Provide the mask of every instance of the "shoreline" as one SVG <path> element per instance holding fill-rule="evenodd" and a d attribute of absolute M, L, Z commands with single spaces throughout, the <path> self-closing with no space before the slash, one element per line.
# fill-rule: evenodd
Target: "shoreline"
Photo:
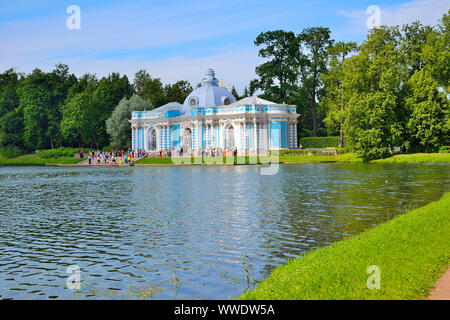
<path fill-rule="evenodd" d="M 284 164 L 290 164 L 335 163 L 423 163 L 450 163 L 450 153 L 431 153 L 401 154 L 392 156 L 392 157 L 364 162 L 354 154 L 348 153 L 347 154 L 327 156 L 301 155 L 287 155 L 279 156 L 278 161 L 273 163 Z M 268 158 L 266 163 L 258 158 L 257 163 L 250 163 L 249 156 L 239 158 L 239 164 L 235 156 L 232 163 L 223 158 L 217 163 L 215 158 L 206 157 L 197 162 L 191 157 L 191 163 L 176 163 L 172 162 L 171 158 L 150 158 L 146 157 L 133 162 L 132 165 L 121 165 L 125 167 L 136 166 L 184 166 L 197 165 L 213 166 L 252 165 L 270 165 Z M 87 159 L 82 159 L 70 157 L 50 158 L 41 158 L 35 154 L 29 154 L 13 158 L 7 158 L 0 156 L 0 166 L 65 166 L 69 167 L 76 166 L 86 166 L 97 167 L 97 165 L 79 165 Z M 112 165 L 112 167 L 120 167 L 120 165 Z"/>
<path fill-rule="evenodd" d="M 439 200 L 395 217 L 391 220 L 380 224 L 359 234 L 309 252 L 278 267 L 253 290 L 244 292 L 238 299 L 249 300 L 264 300 L 285 299 L 289 300 L 330 299 L 384 300 L 425 299 L 429 298 L 440 277 L 448 270 L 450 262 L 450 240 L 448 236 L 450 232 L 450 192 L 446 192 Z M 374 272 L 368 272 L 370 266 L 379 266 L 380 288 L 368 289 L 368 280 Z"/>

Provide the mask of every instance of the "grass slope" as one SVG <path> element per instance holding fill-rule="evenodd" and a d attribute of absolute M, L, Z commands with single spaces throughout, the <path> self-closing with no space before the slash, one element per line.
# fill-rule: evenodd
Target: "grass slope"
<path fill-rule="evenodd" d="M 417 154 L 408 154 L 396 155 L 389 158 L 371 161 L 371 163 L 417 163 L 450 162 L 450 153 L 419 153 Z M 362 159 L 351 153 L 329 156 L 311 155 L 296 155 L 280 156 L 278 161 L 281 163 L 291 163 L 314 162 L 363 162 Z M 174 164 L 170 158 L 145 158 L 135 162 L 136 165 L 155 165 L 160 164 L 167 165 Z M 202 160 L 203 165 L 204 163 L 214 164 L 214 158 L 207 157 Z M 270 161 L 265 157 L 258 158 L 258 163 L 267 163 Z M 245 157 L 245 163 L 249 163 L 249 157 Z M 196 158 L 196 164 L 200 164 L 200 158 Z M 191 163 L 194 164 L 194 158 L 191 158 Z M 227 163 L 224 156 L 223 163 Z M 236 157 L 233 163 L 237 163 Z M 185 159 L 186 163 L 189 160 Z"/>
<path fill-rule="evenodd" d="M 415 154 L 403 154 L 395 155 L 391 157 L 385 159 L 381 159 L 372 161 L 373 162 L 390 163 L 407 162 L 416 162 L 420 163 L 429 162 L 450 162 L 450 153 L 417 153 Z"/>
<path fill-rule="evenodd" d="M 254 291 L 244 293 L 239 299 L 422 299 L 428 296 L 439 275 L 443 273 L 449 265 L 450 255 L 450 193 L 446 193 L 442 199 L 400 216 L 366 231 L 361 234 L 308 253 L 301 258 L 291 260 L 286 265 L 276 268 L 269 278 L 260 283 Z M 366 271 L 370 265 L 378 265 L 381 270 L 381 289 L 368 289 L 366 283 L 369 276 Z"/>
<path fill-rule="evenodd" d="M 80 159 L 72 157 L 65 157 L 51 158 L 45 159 L 40 157 L 36 154 L 28 154 L 24 155 L 14 158 L 7 158 L 0 155 L 0 165 L 35 165 L 58 164 L 76 164 L 86 159 Z"/>

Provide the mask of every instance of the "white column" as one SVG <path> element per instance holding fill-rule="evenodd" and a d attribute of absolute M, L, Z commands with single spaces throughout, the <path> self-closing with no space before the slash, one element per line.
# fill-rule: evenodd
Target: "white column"
<path fill-rule="evenodd" d="M 161 150 L 162 149 L 161 140 L 161 126 L 157 125 L 159 126 L 156 126 L 156 146 L 157 150 Z"/>
<path fill-rule="evenodd" d="M 211 139 L 211 134 L 212 134 L 211 130 L 212 132 L 211 127 L 213 125 L 208 124 L 207 127 L 207 146 L 208 148 L 211 147 L 212 142 Z"/>
<path fill-rule="evenodd" d="M 288 148 L 291 149 L 292 149 L 293 143 L 293 139 L 292 124 L 289 120 L 288 123 L 288 136 L 287 134 L 288 140 Z"/>
<path fill-rule="evenodd" d="M 216 146 L 217 148 L 216 141 L 216 135 L 217 131 L 216 126 L 214 123 L 211 126 L 211 147 L 215 148 Z"/>
<path fill-rule="evenodd" d="M 259 149 L 258 146 L 259 141 L 258 140 L 258 123 L 255 121 L 254 121 L 252 126 L 253 134 L 253 146 L 252 144 L 253 149 L 257 151 Z"/>
<path fill-rule="evenodd" d="M 296 120 L 293 126 L 294 128 L 294 148 L 297 149 L 298 147 L 297 129 L 297 122 Z"/>
<path fill-rule="evenodd" d="M 147 127 L 145 126 L 143 127 L 144 131 L 144 135 L 143 140 L 144 138 L 143 143 L 144 141 L 143 146 L 143 150 L 145 151 L 147 148 L 147 138 L 148 140 L 147 133 Z"/>
<path fill-rule="evenodd" d="M 131 143 L 131 147 L 134 151 L 135 147 L 135 128 L 133 127 L 132 126 L 131 131 L 132 131 L 131 136 L 132 141 Z"/>
<path fill-rule="evenodd" d="M 239 139 L 240 147 L 241 149 L 245 149 L 245 143 L 244 139 L 245 135 L 245 124 L 241 123 L 239 124 L 240 132 L 240 141 Z"/>

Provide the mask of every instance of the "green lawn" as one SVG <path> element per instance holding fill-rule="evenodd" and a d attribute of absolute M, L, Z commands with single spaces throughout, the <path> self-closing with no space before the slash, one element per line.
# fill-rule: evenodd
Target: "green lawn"
<path fill-rule="evenodd" d="M 446 193 L 440 200 L 400 216 L 366 231 L 361 234 L 305 254 L 303 257 L 291 260 L 286 265 L 276 268 L 269 278 L 260 283 L 254 291 L 244 293 L 239 299 L 389 299 L 423 299 L 428 296 L 438 278 L 449 266 L 450 256 L 450 193 Z M 370 265 L 379 265 L 381 273 L 381 288 L 369 290 L 366 283 L 369 276 L 366 272 Z"/>
<path fill-rule="evenodd" d="M 329 156 L 311 155 L 297 155 L 279 156 L 279 163 L 291 163 L 314 162 L 363 162 L 363 160 L 352 153 Z M 392 163 L 407 162 L 411 163 L 436 162 L 450 162 L 450 153 L 419 153 L 415 154 L 405 154 L 397 155 L 384 159 L 370 161 L 376 163 Z M 144 158 L 134 163 L 137 165 L 146 165 L 150 164 L 154 165 L 161 164 L 167 165 L 174 164 L 170 158 Z M 204 158 L 202 163 L 214 163 L 215 159 L 210 157 Z M 264 157 L 258 157 L 258 163 L 262 162 L 266 163 L 269 161 Z M 195 158 L 195 163 L 200 164 L 200 158 Z M 245 157 L 245 163 L 249 163 L 249 157 Z M 191 163 L 194 164 L 194 158 L 191 158 Z M 235 156 L 234 163 L 237 163 L 237 159 Z M 224 156 L 223 163 L 227 163 Z"/>
<path fill-rule="evenodd" d="M 390 157 L 385 159 L 381 159 L 372 161 L 373 162 L 392 163 L 407 162 L 415 162 L 419 163 L 432 162 L 450 162 L 450 153 L 417 153 L 413 154 L 401 154 Z"/>
<path fill-rule="evenodd" d="M 80 159 L 72 157 L 67 157 L 51 158 L 45 159 L 38 156 L 38 154 L 28 154 L 24 155 L 14 158 L 7 158 L 0 155 L 0 165 L 35 165 L 58 164 L 76 164 L 86 159 Z"/>
<path fill-rule="evenodd" d="M 166 165 L 189 164 L 246 164 L 253 163 L 251 164 L 262 163 L 268 163 L 270 162 L 268 157 L 259 157 L 250 159 L 247 155 L 246 157 L 229 157 L 230 159 L 226 157 L 203 157 L 179 158 L 174 158 L 174 162 L 171 158 L 161 158 L 157 157 L 153 158 L 144 158 L 133 163 L 137 166 L 142 165 Z"/>
<path fill-rule="evenodd" d="M 0 155 L 0 165 L 34 165 L 57 164 L 76 164 L 86 159 L 80 159 L 72 157 L 42 158 L 37 154 L 28 154 L 13 158 L 7 158 Z M 299 155 L 279 156 L 279 163 L 324 162 L 362 162 L 362 159 L 358 158 L 355 154 L 349 153 L 339 155 L 331 156 Z M 416 154 L 408 154 L 396 155 L 389 158 L 371 161 L 374 162 L 386 163 L 409 162 L 450 162 L 450 153 L 420 153 Z M 174 164 L 171 158 L 144 158 L 135 162 L 135 165 L 169 165 Z M 210 157 L 205 157 L 202 161 L 203 164 L 215 164 L 217 159 Z M 269 161 L 267 157 L 258 157 L 257 163 L 268 163 Z M 239 163 L 250 163 L 250 157 L 240 157 Z M 191 164 L 200 164 L 201 157 L 191 158 Z M 226 158 L 223 156 L 222 163 L 227 164 Z M 237 157 L 234 157 L 234 164 L 238 163 Z M 185 162 L 189 161 L 184 159 Z"/>

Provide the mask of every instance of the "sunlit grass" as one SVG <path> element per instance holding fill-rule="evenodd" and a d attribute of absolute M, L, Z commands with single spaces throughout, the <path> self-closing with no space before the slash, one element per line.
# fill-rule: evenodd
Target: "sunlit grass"
<path fill-rule="evenodd" d="M 58 164 L 76 164 L 86 159 L 81 159 L 73 157 L 66 157 L 50 158 L 46 159 L 42 158 L 37 154 L 27 154 L 23 155 L 13 158 L 7 158 L 0 155 L 0 165 L 35 165 Z"/>
<path fill-rule="evenodd" d="M 450 256 L 450 193 L 446 193 L 441 200 L 429 204 L 423 207 L 398 216 L 392 220 L 365 231 L 359 235 L 310 252 L 301 257 L 289 261 L 286 265 L 276 268 L 269 278 L 260 283 L 255 290 L 243 294 L 239 299 L 401 299 L 422 299 L 428 296 L 439 275 L 445 271 L 449 264 Z M 370 275 L 365 272 L 370 265 L 379 266 L 381 271 L 381 289 L 367 289 L 367 280 Z"/>
<path fill-rule="evenodd" d="M 391 163 L 404 162 L 417 162 L 421 163 L 428 162 L 450 162 L 450 153 L 417 153 L 413 154 L 403 154 L 395 155 L 391 157 L 384 159 L 374 160 L 373 162 Z"/>

